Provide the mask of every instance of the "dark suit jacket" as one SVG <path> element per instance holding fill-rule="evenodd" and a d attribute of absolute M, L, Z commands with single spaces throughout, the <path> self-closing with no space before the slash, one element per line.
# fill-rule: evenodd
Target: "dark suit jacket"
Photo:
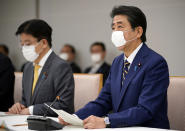
<path fill-rule="evenodd" d="M 139 51 L 136 56 L 131 66 L 124 82 L 123 87 L 121 86 L 122 80 L 123 63 L 124 59 L 124 54 L 121 55 L 115 58 L 112 64 L 110 73 L 108 78 L 100 94 L 96 100 L 87 104 L 85 107 L 76 112 L 76 115 L 83 119 L 91 115 L 100 116 L 100 117 L 104 116 L 108 114 L 111 125 L 112 128 L 121 127 L 134 126 L 138 126 L 158 128 L 164 128 L 169 129 L 169 123 L 167 115 L 167 90 L 169 83 L 169 76 L 168 67 L 166 62 L 164 58 L 149 48 L 144 44 Z M 113 113 L 107 114 L 111 109 Z"/>
<path fill-rule="evenodd" d="M 57 101 L 52 107 L 56 108 L 57 109 L 62 109 L 70 113 L 74 113 L 74 81 L 72 71 L 69 64 L 63 60 L 58 57 L 53 51 L 48 58 L 40 74 L 32 97 L 32 88 L 34 72 L 34 68 L 33 63 L 29 63 L 25 66 L 23 76 L 23 89 L 22 104 L 28 107 L 32 105 L 34 105 L 33 114 L 36 115 L 42 115 L 44 114 L 46 109 L 47 109 L 44 103 L 46 103 L 49 105 L 53 102 L 56 97 L 56 96 L 60 96 L 60 100 Z M 52 116 L 56 116 L 56 115 L 53 111 L 49 110 L 48 115 Z"/>
<path fill-rule="evenodd" d="M 8 111 L 8 107 L 9 109 L 14 103 L 14 80 L 15 82 L 14 70 L 13 66 L 9 58 L 6 56 L 0 53 L 0 111 Z"/>
<path fill-rule="evenodd" d="M 70 65 L 72 69 L 73 73 L 81 73 L 81 69 L 80 68 L 76 63 L 72 62 L 71 64 L 70 62 Z"/>
<path fill-rule="evenodd" d="M 109 74 L 110 69 L 110 65 L 105 62 L 104 62 L 101 67 L 100 67 L 96 73 L 100 73 L 103 74 L 103 86 Z M 84 73 L 89 73 L 92 67 L 87 67 L 89 68 L 85 69 Z"/>
<path fill-rule="evenodd" d="M 21 67 L 21 72 L 25 71 L 24 70 L 25 65 L 30 62 L 25 62 Z"/>

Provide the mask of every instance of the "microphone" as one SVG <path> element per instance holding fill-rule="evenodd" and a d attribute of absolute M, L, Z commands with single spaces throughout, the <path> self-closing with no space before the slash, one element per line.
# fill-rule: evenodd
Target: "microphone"
<path fill-rule="evenodd" d="M 49 105 L 50 106 L 46 108 L 48 109 L 46 110 L 43 117 L 46 117 L 48 112 L 48 111 L 53 104 L 58 100 L 60 99 L 60 96 L 56 96 L 55 100 Z"/>
<path fill-rule="evenodd" d="M 58 130 L 63 128 L 63 125 L 51 119 L 46 117 L 48 112 L 48 111 L 53 104 L 57 102 L 56 101 L 60 99 L 60 96 L 56 96 L 55 100 L 48 106 L 46 111 L 45 112 L 43 116 L 30 116 L 27 118 L 28 124 L 28 129 L 35 130 Z"/>

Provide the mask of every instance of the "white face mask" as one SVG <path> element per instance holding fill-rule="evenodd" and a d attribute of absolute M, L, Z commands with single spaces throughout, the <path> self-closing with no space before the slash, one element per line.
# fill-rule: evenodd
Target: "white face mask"
<path fill-rule="evenodd" d="M 126 41 L 124 36 L 124 32 L 122 31 L 113 31 L 112 34 L 112 39 L 111 37 L 112 42 L 116 47 L 120 47 L 126 44 L 127 42 L 132 41 L 136 39 L 138 38 L 136 38 Z"/>
<path fill-rule="evenodd" d="M 67 53 L 62 53 L 58 56 L 61 58 L 67 61 L 69 57 Z"/>
<path fill-rule="evenodd" d="M 91 54 L 91 59 L 93 63 L 97 63 L 101 61 L 101 54 L 99 53 L 93 53 L 95 54 Z"/>
<path fill-rule="evenodd" d="M 27 61 L 33 62 L 38 58 L 39 54 L 36 53 L 35 48 L 37 45 L 36 46 L 32 45 L 29 46 L 25 45 L 23 46 L 22 47 L 22 51 L 23 55 Z"/>

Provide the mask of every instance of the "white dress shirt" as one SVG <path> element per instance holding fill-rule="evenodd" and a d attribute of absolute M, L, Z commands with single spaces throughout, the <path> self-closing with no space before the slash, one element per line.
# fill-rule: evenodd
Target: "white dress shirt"
<path fill-rule="evenodd" d="M 129 70 L 130 68 L 130 67 L 136 55 L 142 46 L 143 44 L 142 42 L 130 55 L 128 58 L 124 55 L 124 60 L 127 60 L 130 64 L 128 68 Z"/>
<path fill-rule="evenodd" d="M 103 65 L 104 61 L 99 61 L 101 62 L 97 63 L 94 64 L 89 72 L 91 74 L 93 74 L 97 72 L 99 68 Z"/>
<path fill-rule="evenodd" d="M 38 78 L 40 74 L 48 58 L 52 52 L 52 49 L 50 49 L 40 61 L 38 64 L 40 67 L 38 71 Z M 29 112 L 32 116 L 33 114 L 33 110 L 34 106 L 33 105 L 28 107 L 29 108 Z M 35 63 L 32 64 L 35 65 Z"/>

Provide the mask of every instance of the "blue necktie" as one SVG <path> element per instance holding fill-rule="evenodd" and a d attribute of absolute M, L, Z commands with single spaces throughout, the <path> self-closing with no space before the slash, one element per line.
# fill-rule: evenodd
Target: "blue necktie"
<path fill-rule="evenodd" d="M 124 62 L 124 66 L 122 76 L 123 74 L 122 81 L 122 87 L 124 83 L 124 81 L 126 78 L 126 76 L 128 73 L 129 68 L 128 70 L 130 64 L 126 59 Z"/>

